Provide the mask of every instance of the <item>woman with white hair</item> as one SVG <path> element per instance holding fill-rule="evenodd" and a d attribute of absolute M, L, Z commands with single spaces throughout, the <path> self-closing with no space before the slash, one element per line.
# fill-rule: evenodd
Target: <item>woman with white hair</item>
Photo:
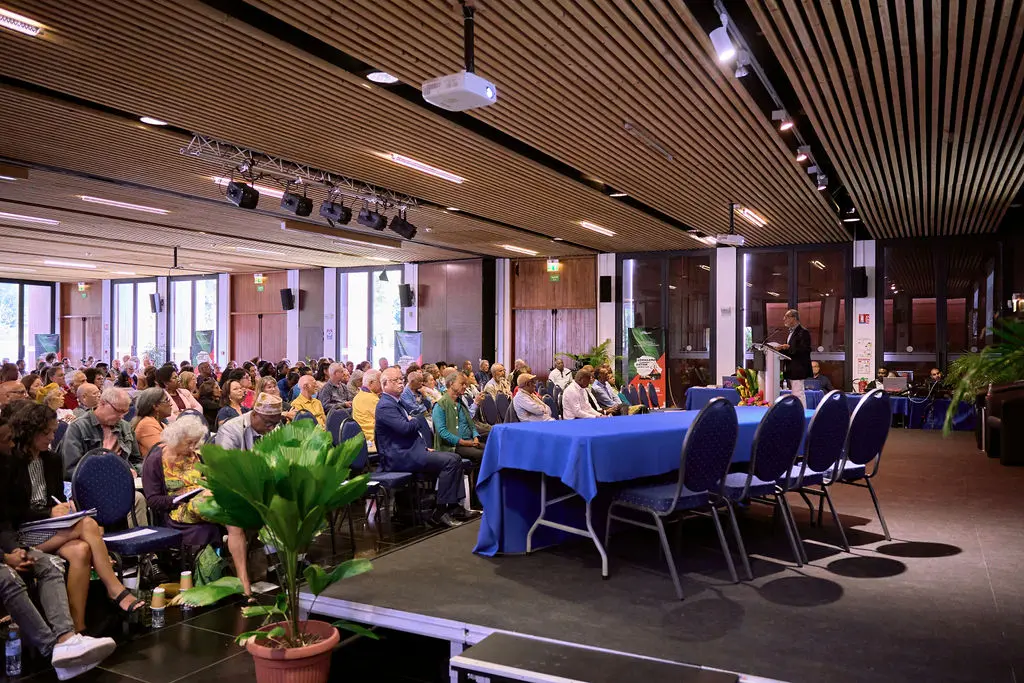
<path fill-rule="evenodd" d="M 147 456 L 143 469 L 143 487 L 148 505 L 158 515 L 164 516 L 164 525 L 182 532 L 184 545 L 199 548 L 208 544 L 219 544 L 222 534 L 220 526 L 203 518 L 198 508 L 198 502 L 211 494 L 202 487 L 202 476 L 197 468 L 199 461 L 198 450 L 206 442 L 208 431 L 202 419 L 195 415 L 186 414 L 164 428 L 160 441 Z M 251 597 L 250 582 L 246 566 L 247 544 L 244 529 L 227 526 L 228 546 L 237 575 L 242 584 L 244 593 Z M 192 497 L 175 503 L 175 499 L 196 490 L 200 491 Z"/>

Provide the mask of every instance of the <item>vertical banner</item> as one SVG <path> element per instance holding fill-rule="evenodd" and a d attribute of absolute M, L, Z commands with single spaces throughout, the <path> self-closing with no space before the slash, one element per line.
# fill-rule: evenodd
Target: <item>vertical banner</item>
<path fill-rule="evenodd" d="M 49 353 L 59 353 L 60 347 L 60 334 L 35 334 L 35 354 L 38 359 L 43 357 Z"/>
<path fill-rule="evenodd" d="M 404 372 L 412 362 L 422 366 L 422 353 L 421 349 L 422 341 L 422 332 L 400 331 L 395 330 L 395 346 L 394 361 Z"/>
<path fill-rule="evenodd" d="M 194 330 L 190 351 L 190 355 L 194 367 L 203 362 L 211 362 L 213 359 L 214 330 Z"/>
<path fill-rule="evenodd" d="M 634 327 L 629 329 L 629 345 L 627 352 L 628 383 L 638 387 L 644 386 L 648 383 L 653 382 L 661 406 L 666 406 L 666 383 L 664 374 L 665 358 L 664 330 L 660 328 L 646 328 Z"/>

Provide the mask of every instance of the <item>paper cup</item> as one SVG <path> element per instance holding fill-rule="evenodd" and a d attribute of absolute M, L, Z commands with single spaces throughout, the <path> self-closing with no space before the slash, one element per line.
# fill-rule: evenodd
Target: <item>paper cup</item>
<path fill-rule="evenodd" d="M 153 590 L 153 592 L 150 604 L 153 609 L 163 609 L 166 605 L 166 594 L 163 588 L 158 587 Z"/>
<path fill-rule="evenodd" d="M 180 577 L 180 590 L 182 591 L 190 589 L 193 587 L 192 575 L 191 571 L 182 571 Z"/>

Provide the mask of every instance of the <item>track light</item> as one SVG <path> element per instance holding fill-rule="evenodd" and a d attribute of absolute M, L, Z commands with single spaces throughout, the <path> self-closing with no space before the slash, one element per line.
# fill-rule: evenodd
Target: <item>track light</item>
<path fill-rule="evenodd" d="M 404 212 L 397 214 L 391 219 L 389 229 L 407 240 L 411 240 L 416 236 L 417 228 L 406 220 L 404 216 Z"/>
<path fill-rule="evenodd" d="M 341 203 L 328 200 L 324 200 L 319 209 L 319 215 L 327 220 L 332 227 L 336 224 L 346 225 L 351 219 L 352 213 L 350 208 L 346 207 Z"/>
<path fill-rule="evenodd" d="M 773 110 L 771 117 L 773 121 L 780 121 L 779 130 L 782 131 L 786 131 L 794 127 L 794 123 L 784 108 L 777 110 Z"/>
<path fill-rule="evenodd" d="M 723 63 L 732 60 L 736 55 L 736 50 L 731 41 L 728 35 L 728 31 L 726 27 L 728 22 L 728 15 L 721 14 L 722 26 L 711 31 L 709 35 L 717 56 L 719 62 Z"/>
<path fill-rule="evenodd" d="M 236 181 L 230 181 L 227 185 L 226 196 L 232 203 L 241 208 L 248 209 L 255 209 L 259 202 L 260 192 L 253 187 Z"/>
<path fill-rule="evenodd" d="M 300 195 L 286 190 L 282 196 L 280 205 L 281 209 L 302 217 L 311 215 L 313 205 L 312 200 L 304 195 Z"/>
<path fill-rule="evenodd" d="M 386 217 L 375 210 L 371 211 L 365 207 L 360 210 L 358 215 L 357 222 L 362 225 L 378 231 L 383 231 L 387 225 L 387 221 Z"/>
<path fill-rule="evenodd" d="M 750 63 L 749 54 L 746 50 L 740 50 L 737 57 L 737 66 L 734 75 L 737 78 L 742 78 L 747 76 L 750 72 L 748 67 Z"/>
<path fill-rule="evenodd" d="M 828 178 L 826 174 L 822 173 L 818 173 L 816 177 L 817 186 L 817 190 L 822 191 L 827 189 L 828 183 Z"/>
<path fill-rule="evenodd" d="M 797 148 L 797 152 L 796 159 L 797 162 L 802 162 L 808 159 L 810 151 L 810 147 L 806 145 Z"/>

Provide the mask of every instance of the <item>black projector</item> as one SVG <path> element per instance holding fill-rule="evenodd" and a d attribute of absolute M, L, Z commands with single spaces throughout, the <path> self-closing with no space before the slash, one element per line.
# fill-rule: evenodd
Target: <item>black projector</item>
<path fill-rule="evenodd" d="M 231 180 L 227 186 L 227 197 L 232 203 L 241 208 L 248 209 L 255 209 L 258 203 L 260 195 L 258 191 L 248 185 Z"/>

